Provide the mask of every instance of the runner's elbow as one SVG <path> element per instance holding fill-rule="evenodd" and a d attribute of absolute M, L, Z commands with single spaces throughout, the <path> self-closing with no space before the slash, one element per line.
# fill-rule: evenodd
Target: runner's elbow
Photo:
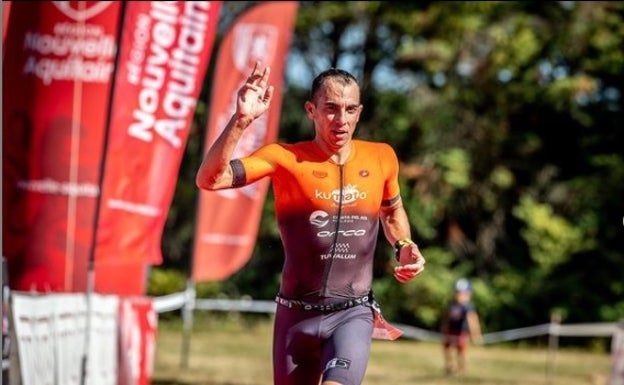
<path fill-rule="evenodd" d="M 220 189 L 219 188 L 218 179 L 216 178 L 211 178 L 201 175 L 201 173 L 198 173 L 195 179 L 196 186 L 201 189 L 203 190 L 207 190 L 211 191 Z"/>

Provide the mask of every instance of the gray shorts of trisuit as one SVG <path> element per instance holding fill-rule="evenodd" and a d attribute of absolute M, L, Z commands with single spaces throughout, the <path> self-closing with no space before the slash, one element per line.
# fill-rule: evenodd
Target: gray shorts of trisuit
<path fill-rule="evenodd" d="M 333 381 L 346 385 L 360 385 L 364 377 L 369 357 L 373 327 L 373 311 L 368 305 L 358 305 L 348 309 L 331 312 L 323 312 L 311 310 L 294 309 L 278 305 L 274 325 L 273 348 L 273 372 L 275 385 L 319 385 L 319 379 Z"/>

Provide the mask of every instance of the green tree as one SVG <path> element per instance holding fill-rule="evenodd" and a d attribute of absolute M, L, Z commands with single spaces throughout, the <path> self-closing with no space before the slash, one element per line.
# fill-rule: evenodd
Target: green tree
<path fill-rule="evenodd" d="M 292 141 L 311 137 L 312 129 L 301 113 L 309 82 L 316 73 L 329 66 L 346 68 L 361 79 L 365 107 L 357 134 L 362 138 L 386 141 L 396 149 L 402 163 L 403 196 L 413 227 L 413 236 L 428 259 L 426 271 L 412 283 L 400 285 L 387 273 L 392 266 L 391 249 L 380 236 L 375 274 L 377 295 L 392 319 L 429 327 L 437 326 L 437 308 L 450 293 L 453 280 L 465 275 L 475 282 L 475 297 L 487 331 L 547 322 L 551 311 L 562 312 L 565 322 L 616 320 L 624 315 L 622 225 L 624 186 L 624 161 L 622 120 L 624 56 L 624 2 L 301 2 L 294 33 L 281 122 L 280 140 Z M 193 175 L 199 164 L 209 100 L 200 104 L 163 241 L 167 264 L 187 267 L 191 249 L 196 190 Z M 269 194 L 254 255 L 247 266 L 223 284 L 229 293 L 257 293 L 270 299 L 276 290 L 283 256 L 272 212 L 272 198 Z M 221 34 L 233 17 L 254 2 L 225 2 Z"/>

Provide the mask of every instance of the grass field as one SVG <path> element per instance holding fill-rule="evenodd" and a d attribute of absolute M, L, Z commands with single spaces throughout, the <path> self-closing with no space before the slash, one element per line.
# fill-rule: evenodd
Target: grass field
<path fill-rule="evenodd" d="M 566 349 L 560 349 L 550 357 L 547 348 L 529 347 L 518 348 L 518 344 L 474 346 L 470 347 L 468 359 L 468 372 L 462 376 L 449 377 L 443 374 L 441 347 L 435 343 L 401 339 L 395 341 L 373 341 L 370 362 L 363 385 L 413 385 L 417 384 L 430 385 L 470 384 L 479 385 L 606 385 L 611 364 L 610 354 Z M 180 321 L 160 320 L 152 385 L 271 385 L 271 320 L 251 321 L 236 315 L 226 317 L 222 314 L 204 313 L 195 317 L 185 369 L 182 356 L 183 335 Z"/>

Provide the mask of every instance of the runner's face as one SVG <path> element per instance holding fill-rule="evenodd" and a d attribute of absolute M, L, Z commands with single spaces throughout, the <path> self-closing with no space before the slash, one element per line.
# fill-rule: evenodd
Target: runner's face
<path fill-rule="evenodd" d="M 328 79 L 324 86 L 319 90 L 317 98 L 314 102 L 308 101 L 305 106 L 308 116 L 314 123 L 316 139 L 321 141 L 325 147 L 331 150 L 336 150 L 342 148 L 350 142 L 353 136 L 362 108 L 360 101 L 360 94 L 358 85 L 354 83 L 344 84 L 336 80 Z"/>

